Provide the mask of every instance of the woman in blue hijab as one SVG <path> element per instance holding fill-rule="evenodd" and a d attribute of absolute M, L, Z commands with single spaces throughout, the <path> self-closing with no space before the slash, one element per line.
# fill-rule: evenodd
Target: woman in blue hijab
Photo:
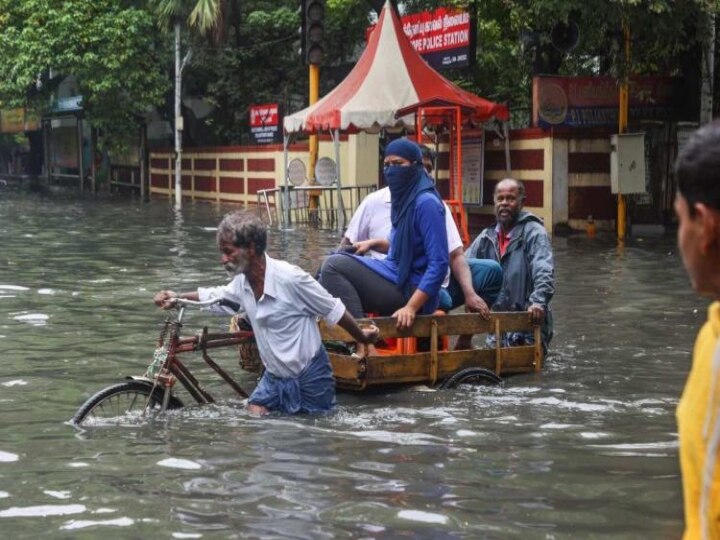
<path fill-rule="evenodd" d="M 370 312 L 398 318 L 397 328 L 409 328 L 413 324 L 416 314 L 430 314 L 437 308 L 439 291 L 448 269 L 448 248 L 443 203 L 423 165 L 421 149 L 416 143 L 404 138 L 392 141 L 386 148 L 384 162 L 384 178 L 391 192 L 391 219 L 390 248 L 387 258 L 380 260 L 345 254 L 338 254 L 328 257 L 322 266 L 320 282 L 334 296 L 340 298 L 353 316 L 359 318 Z"/>

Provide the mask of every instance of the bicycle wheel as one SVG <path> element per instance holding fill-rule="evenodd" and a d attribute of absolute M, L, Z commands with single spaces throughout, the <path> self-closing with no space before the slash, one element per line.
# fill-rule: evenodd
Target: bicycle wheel
<path fill-rule="evenodd" d="M 86 425 L 99 421 L 121 417 L 128 414 L 142 414 L 147 404 L 147 410 L 150 414 L 159 412 L 162 406 L 163 392 L 161 388 L 153 388 L 152 384 L 144 381 L 132 380 L 105 388 L 88 399 L 78 410 L 71 420 L 74 425 Z M 183 403 L 177 397 L 171 396 L 168 403 L 167 409 L 176 409 L 182 407 Z"/>
<path fill-rule="evenodd" d="M 459 371 L 441 382 L 438 386 L 441 389 L 449 389 L 454 388 L 461 384 L 490 385 L 495 385 L 502 384 L 502 379 L 493 372 L 487 369 L 476 367 L 471 367 Z"/>

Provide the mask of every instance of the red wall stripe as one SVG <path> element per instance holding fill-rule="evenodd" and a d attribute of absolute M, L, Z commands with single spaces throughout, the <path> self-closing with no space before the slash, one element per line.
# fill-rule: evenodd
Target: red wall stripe
<path fill-rule="evenodd" d="M 495 222 L 495 216 L 492 214 L 484 214 L 468 213 L 468 226 L 471 243 L 479 233 L 485 228 L 491 225 Z"/>
<path fill-rule="evenodd" d="M 568 158 L 568 173 L 610 173 L 610 153 L 586 152 L 578 152 L 576 153 L 569 153 Z"/>
<path fill-rule="evenodd" d="M 169 159 L 156 158 L 155 159 L 151 159 L 151 167 L 153 168 L 166 169 L 169 167 Z"/>
<path fill-rule="evenodd" d="M 220 189 L 222 193 L 231 193 L 240 194 L 244 193 L 244 180 L 239 178 L 225 177 L 220 177 Z"/>
<path fill-rule="evenodd" d="M 540 149 L 529 149 L 527 150 L 510 150 L 510 163 L 513 170 L 544 170 L 544 150 Z M 486 160 L 485 165 L 485 170 L 505 170 L 506 165 L 505 160 L 505 154 L 504 150 L 500 151 L 488 150 L 485 155 Z"/>
<path fill-rule="evenodd" d="M 220 171 L 244 171 L 244 161 L 241 159 L 220 159 Z"/>
<path fill-rule="evenodd" d="M 574 187 L 570 186 L 568 192 L 568 214 L 570 219 L 587 219 L 588 215 L 592 215 L 594 219 L 615 219 L 617 205 L 615 195 L 612 194 L 610 186 L 580 186 Z"/>
<path fill-rule="evenodd" d="M 168 184 L 168 178 L 166 174 L 162 174 L 153 173 L 151 176 L 151 184 L 153 187 L 166 188 Z"/>
<path fill-rule="evenodd" d="M 257 159 L 259 158 L 251 159 L 246 160 L 248 161 L 248 171 L 261 172 L 274 172 L 275 168 L 275 159 Z"/>
<path fill-rule="evenodd" d="M 195 190 L 199 191 L 214 192 L 216 184 L 214 177 L 199 177 L 195 176 Z"/>
<path fill-rule="evenodd" d="M 214 170 L 216 165 L 216 159 L 194 159 L 195 170 L 201 170 L 205 171 L 210 170 Z"/>
<path fill-rule="evenodd" d="M 258 190 L 265 189 L 271 189 L 275 187 L 275 179 L 255 178 L 248 178 L 248 194 L 256 194 Z"/>

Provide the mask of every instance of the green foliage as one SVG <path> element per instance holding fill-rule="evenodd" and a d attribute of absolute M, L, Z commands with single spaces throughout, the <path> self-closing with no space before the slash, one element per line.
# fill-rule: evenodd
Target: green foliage
<path fill-rule="evenodd" d="M 79 0 L 61 2 L 50 0 L 0 0 L 0 67 L 0 103 L 4 106 L 29 106 L 41 112 L 48 109 L 56 81 L 46 80 L 51 69 L 55 74 L 72 75 L 77 79 L 85 110 L 96 126 L 104 130 L 109 137 L 119 140 L 137 132 L 137 116 L 160 101 L 169 84 L 158 68 L 158 45 L 155 41 L 154 20 L 147 11 L 131 7 L 123 7 L 121 2 L 110 0 Z M 39 77 L 45 82 L 38 91 L 37 84 Z"/>
<path fill-rule="evenodd" d="M 272 102 L 280 103 L 287 114 L 307 106 L 308 92 L 308 67 L 303 64 L 300 54 L 300 24 L 299 2 L 295 0 L 249 0 L 241 3 L 237 11 L 231 10 L 225 21 L 226 40 L 215 47 L 207 38 L 195 35 L 191 45 L 194 55 L 186 73 L 184 95 L 205 96 L 216 108 L 209 117 L 190 126 L 189 132 L 194 135 L 194 142 L 206 144 L 239 144 L 248 132 L 248 114 L 250 105 Z M 364 32 L 369 23 L 367 6 L 357 0 L 327 0 L 325 14 L 326 60 L 321 69 L 321 95 L 331 90 L 350 69 L 360 47 L 364 46 Z"/>

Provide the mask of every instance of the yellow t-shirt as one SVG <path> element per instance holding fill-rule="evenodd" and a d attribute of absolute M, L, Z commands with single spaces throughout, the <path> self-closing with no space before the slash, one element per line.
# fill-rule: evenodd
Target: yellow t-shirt
<path fill-rule="evenodd" d="M 695 342 L 692 367 L 676 412 L 678 425 L 685 518 L 685 527 L 684 540 L 707 539 L 720 540 L 720 459 L 717 450 L 714 457 L 715 461 L 711 484 L 705 487 L 703 477 L 706 472 L 706 453 L 713 436 L 718 436 L 720 429 L 720 365 L 713 369 L 713 358 L 720 343 L 720 302 L 714 302 L 709 308 L 707 321 L 701 329 Z M 706 520 L 707 534 L 702 535 L 701 500 L 707 496 L 706 504 L 707 512 Z"/>

